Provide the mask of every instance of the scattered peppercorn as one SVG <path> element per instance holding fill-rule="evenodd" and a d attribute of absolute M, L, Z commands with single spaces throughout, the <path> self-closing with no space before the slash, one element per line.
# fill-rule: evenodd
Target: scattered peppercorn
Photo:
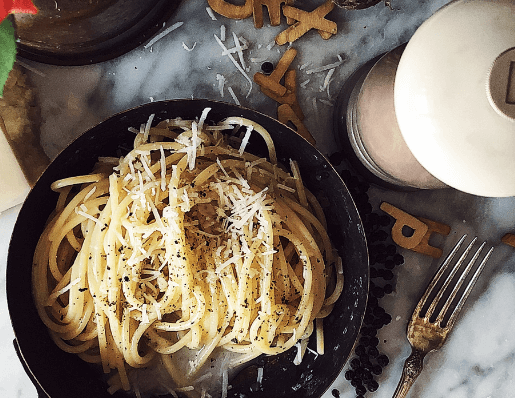
<path fill-rule="evenodd" d="M 266 73 L 267 75 L 272 73 L 274 69 L 274 66 L 272 62 L 266 61 L 264 62 L 263 62 L 261 66 L 261 69 L 265 75 Z"/>
<path fill-rule="evenodd" d="M 364 395 L 365 394 L 367 390 L 366 389 L 363 385 L 358 385 L 355 387 L 356 393 L 356 394 L 360 395 Z"/>
<path fill-rule="evenodd" d="M 369 202 L 368 193 L 369 184 L 352 170 L 346 168 L 346 155 L 342 152 L 337 152 L 329 156 L 329 159 L 334 166 L 340 166 L 339 173 L 347 186 L 355 202 L 361 217 L 369 249 L 370 279 L 368 300 L 358 343 L 354 351 L 355 357 L 350 360 L 348 369 L 345 373 L 345 377 L 356 390 L 356 398 L 364 398 L 367 391 L 374 392 L 379 388 L 379 383 L 373 378 L 382 374 L 383 370 L 389 363 L 389 357 L 382 353 L 377 335 L 378 330 L 391 322 L 392 318 L 383 307 L 379 305 L 379 300 L 394 292 L 395 275 L 393 271 L 395 267 L 404 263 L 404 257 L 397 252 L 397 248 L 390 236 L 391 227 L 394 223 L 391 217 L 381 212 L 374 212 L 372 206 Z"/>
<path fill-rule="evenodd" d="M 379 385 L 376 380 L 370 380 L 366 382 L 366 387 L 370 392 L 374 392 L 378 389 Z"/>
<path fill-rule="evenodd" d="M 385 354 L 381 354 L 377 359 L 378 364 L 383 367 L 386 367 L 389 363 L 389 358 Z"/>

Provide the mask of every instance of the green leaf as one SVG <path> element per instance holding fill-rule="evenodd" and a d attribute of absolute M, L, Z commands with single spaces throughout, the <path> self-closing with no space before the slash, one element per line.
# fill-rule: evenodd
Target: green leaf
<path fill-rule="evenodd" d="M 14 29 L 9 19 L 7 18 L 0 23 L 0 98 L 3 94 L 3 90 L 4 86 L 9 74 L 13 67 L 15 61 L 16 55 L 16 43 L 14 33 Z"/>

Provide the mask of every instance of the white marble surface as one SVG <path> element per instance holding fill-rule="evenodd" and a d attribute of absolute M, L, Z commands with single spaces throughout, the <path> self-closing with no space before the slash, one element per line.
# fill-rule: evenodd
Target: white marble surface
<path fill-rule="evenodd" d="M 263 58 L 276 62 L 287 48 L 276 45 L 268 49 L 276 34 L 286 27 L 284 20 L 280 27 L 266 26 L 259 30 L 254 29 L 251 19 L 235 21 L 219 16 L 213 21 L 206 11 L 207 1 L 183 1 L 177 13 L 165 26 L 184 21 L 182 26 L 149 48 L 140 47 L 115 60 L 87 67 L 57 67 L 25 61 L 32 68 L 28 73 L 37 87 L 43 115 L 42 145 L 51 159 L 75 137 L 111 114 L 142 103 L 163 99 L 195 97 L 233 101 L 226 88 L 231 86 L 242 105 L 276 116 L 276 104 L 262 94 L 255 83 L 248 98 L 249 84 L 222 52 L 213 35 L 220 35 L 222 25 L 226 27 L 226 47 L 234 47 L 232 32 L 249 41 L 249 49 L 243 52 L 251 76 L 259 70 Z M 453 228 L 448 238 L 437 237 L 433 243 L 448 250 L 462 233 L 466 232 L 496 247 L 494 254 L 467 304 L 456 328 L 443 348 L 427 357 L 424 371 L 410 393 L 410 397 L 485 398 L 513 397 L 515 389 L 514 367 L 515 349 L 515 250 L 499 242 L 506 232 L 515 231 L 515 200 L 479 198 L 452 190 L 404 193 L 391 192 L 373 188 L 369 193 L 374 206 L 385 200 L 411 213 L 449 224 Z M 332 129 L 333 103 L 342 84 L 360 64 L 410 39 L 415 29 L 447 0 L 393 0 L 390 8 L 381 3 L 369 9 L 358 11 L 335 10 L 328 17 L 338 23 L 338 34 L 325 42 L 313 30 L 292 45 L 299 51 L 293 65 L 298 73 L 299 99 L 306 117 L 305 124 L 315 137 L 321 152 L 331 154 L 336 146 Z M 410 350 L 405 334 L 406 324 L 414 305 L 438 264 L 426 256 L 404 251 L 405 264 L 396 268 L 397 290 L 380 302 L 393 317 L 393 322 L 380 331 L 381 350 L 389 355 L 391 362 L 379 379 L 380 389 L 367 395 L 379 398 L 391 397 L 401 373 L 402 364 Z M 35 397 L 36 393 L 15 356 L 5 296 L 5 269 L 9 238 L 19 207 L 0 214 L 0 275 L 1 287 L 0 328 L 3 358 L 0 362 L 0 395 L 6 397 Z M 337 68 L 327 90 L 319 91 L 328 72 L 307 74 L 308 69 L 336 62 L 339 54 L 345 61 Z M 330 398 L 332 388 L 337 388 L 343 398 L 355 397 L 354 390 L 341 374 L 323 398 Z M 300 8 L 312 10 L 321 1 L 306 0 L 295 3 Z M 219 91 L 216 74 L 223 74 L 227 80 L 223 98 Z"/>

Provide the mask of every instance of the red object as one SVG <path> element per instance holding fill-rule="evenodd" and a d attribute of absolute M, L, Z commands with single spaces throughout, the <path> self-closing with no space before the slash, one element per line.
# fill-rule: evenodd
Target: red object
<path fill-rule="evenodd" d="M 9 14 L 14 13 L 23 13 L 36 14 L 38 11 L 34 4 L 33 4 L 32 0 L 0 0 L 0 22 L 4 20 Z"/>

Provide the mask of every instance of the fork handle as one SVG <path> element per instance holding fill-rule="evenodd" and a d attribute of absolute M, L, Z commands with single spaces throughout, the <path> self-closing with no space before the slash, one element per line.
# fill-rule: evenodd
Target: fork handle
<path fill-rule="evenodd" d="M 409 357 L 405 361 L 401 378 L 394 394 L 392 398 L 405 398 L 416 379 L 422 371 L 423 367 L 423 360 L 426 354 L 425 352 L 416 349 L 412 347 L 412 351 Z"/>

